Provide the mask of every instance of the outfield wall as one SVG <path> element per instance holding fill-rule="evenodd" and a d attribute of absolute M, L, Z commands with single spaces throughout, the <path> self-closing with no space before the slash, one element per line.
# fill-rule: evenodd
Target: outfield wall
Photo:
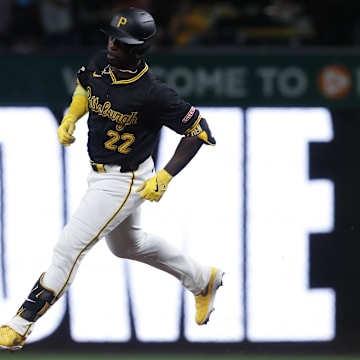
<path fill-rule="evenodd" d="M 101 241 L 86 258 L 71 289 L 38 324 L 30 340 L 32 348 L 68 349 L 84 346 L 129 349 L 178 348 L 184 351 L 194 349 L 249 349 L 315 349 L 319 351 L 348 350 L 360 351 L 360 291 L 358 287 L 360 276 L 359 158 L 359 55 L 353 51 L 329 51 L 324 52 L 282 53 L 257 52 L 172 54 L 157 53 L 151 55 L 148 61 L 160 78 L 174 86 L 180 94 L 200 108 L 210 124 L 218 143 L 215 148 L 205 147 L 189 166 L 171 185 L 166 195 L 159 204 L 144 204 L 143 227 L 160 234 L 204 262 L 222 267 L 226 273 L 210 323 L 204 327 L 197 327 L 193 321 L 194 307 L 192 296 L 183 292 L 176 280 L 153 269 L 114 258 Z M 89 170 L 86 151 L 86 118 L 78 123 L 75 144 L 65 150 L 58 145 L 56 129 L 74 88 L 77 69 L 86 61 L 88 54 L 4 55 L 0 60 L 6 70 L 0 95 L 1 177 L 1 237 L 0 322 L 4 321 L 15 312 L 42 271 L 47 269 L 54 243 L 86 188 L 86 177 Z M 173 134 L 163 131 L 155 158 L 159 167 L 168 159 L 179 139 Z M 201 184 L 200 188 L 193 188 L 194 176 Z"/>

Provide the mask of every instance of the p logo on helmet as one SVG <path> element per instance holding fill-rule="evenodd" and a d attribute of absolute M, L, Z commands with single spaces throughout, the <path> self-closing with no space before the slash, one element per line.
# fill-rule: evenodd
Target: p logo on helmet
<path fill-rule="evenodd" d="M 116 27 L 120 27 L 122 25 L 126 25 L 127 21 L 127 18 L 126 18 L 122 16 L 121 16 L 118 21 Z"/>
<path fill-rule="evenodd" d="M 152 40 L 156 32 L 156 25 L 154 19 L 151 14 L 144 10 L 137 8 L 129 7 L 131 8 L 123 9 L 115 14 L 109 25 L 105 25 L 100 29 L 109 36 L 113 37 L 123 43 L 129 45 L 127 48 L 129 55 L 138 59 L 143 57 L 148 51 L 152 43 Z"/>

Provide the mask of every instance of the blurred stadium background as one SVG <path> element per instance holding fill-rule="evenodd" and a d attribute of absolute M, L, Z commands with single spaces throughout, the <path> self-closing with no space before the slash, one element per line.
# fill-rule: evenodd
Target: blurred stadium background
<path fill-rule="evenodd" d="M 27 360 L 60 360 L 67 359 L 71 360 L 75 359 L 82 360 L 113 360 L 117 359 L 122 360 L 126 360 L 130 359 L 135 360 L 205 360 L 233 360 L 237 359 L 252 360 L 355 360 L 359 358 L 355 356 L 316 356 L 312 355 L 308 356 L 292 355 L 271 355 L 261 356 L 238 354 L 240 355 L 219 355 L 213 356 L 208 354 L 206 355 L 181 355 L 171 354 L 161 355 L 157 354 L 149 355 L 129 354 L 125 355 L 121 354 L 112 354 L 110 355 L 106 354 L 96 355 L 90 354 L 62 355 L 50 353 L 43 354 L 23 354 L 19 355 L 9 354 L 1 357 L 5 359 L 12 359 L 17 358 Z"/>

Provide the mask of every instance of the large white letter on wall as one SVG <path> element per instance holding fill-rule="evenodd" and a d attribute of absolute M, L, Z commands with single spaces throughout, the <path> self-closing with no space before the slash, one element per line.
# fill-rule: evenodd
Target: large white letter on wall
<path fill-rule="evenodd" d="M 63 184 L 62 180 L 63 170 L 61 156 L 61 150 L 57 138 L 57 121 L 47 108 L 29 107 L 0 107 L 1 177 L 1 224 L 2 244 L 1 261 L 3 268 L 0 280 L 2 287 L 0 310 L 0 323 L 6 322 L 14 315 L 29 293 L 42 272 L 46 271 L 50 263 L 52 255 L 52 249 L 60 234 L 63 224 Z M 39 322 L 28 342 L 37 341 L 50 335 L 55 331 L 61 322 L 65 311 L 65 303 L 61 299 Z"/>
<path fill-rule="evenodd" d="M 298 341 L 331 340 L 335 335 L 334 315 L 335 298 L 333 289 L 309 289 L 308 248 L 309 234 L 319 232 L 331 232 L 333 227 L 333 183 L 328 180 L 309 180 L 308 168 L 309 154 L 309 141 L 326 142 L 332 140 L 332 124 L 329 112 L 323 109 L 254 109 L 247 110 L 247 140 L 248 144 L 247 169 L 247 274 L 247 301 L 248 338 L 252 341 Z"/>

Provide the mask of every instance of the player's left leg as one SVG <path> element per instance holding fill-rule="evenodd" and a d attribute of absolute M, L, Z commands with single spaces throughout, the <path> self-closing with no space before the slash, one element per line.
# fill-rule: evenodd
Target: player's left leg
<path fill-rule="evenodd" d="M 31 332 L 34 324 L 67 290 L 73 281 L 82 260 L 98 241 L 110 232 L 130 214 L 133 208 L 139 206 L 141 201 L 134 189 L 134 173 L 121 174 L 118 168 L 103 174 L 92 172 L 88 177 L 89 189 L 82 199 L 77 209 L 63 230 L 59 239 L 54 248 L 52 261 L 49 267 L 37 282 L 15 316 L 3 326 L 0 327 L 0 349 L 7 349 L 13 351 L 21 349 L 27 337 Z M 153 165 L 151 159 L 145 161 L 139 168 L 137 173 L 139 184 L 150 176 Z"/>
<path fill-rule="evenodd" d="M 17 312 L 16 316 L 10 322 L 5 325 L 0 327 L 0 349 L 14 351 L 20 350 L 24 346 L 27 336 L 30 335 L 33 326 L 37 319 L 43 315 L 47 310 L 56 300 L 54 290 L 44 287 L 42 281 L 44 273 L 36 282 L 27 298 Z"/>
<path fill-rule="evenodd" d="M 30 334 L 35 323 L 40 317 L 44 315 L 51 306 L 65 293 L 72 283 L 82 260 L 98 241 L 101 237 L 101 230 L 105 233 L 111 230 L 111 225 L 108 230 L 104 224 L 109 224 L 119 205 L 112 206 L 111 196 L 102 191 L 88 191 L 83 198 L 79 206 L 63 230 L 59 239 L 54 247 L 52 260 L 49 267 L 32 288 L 27 298 L 20 307 L 15 316 L 6 323 L 5 326 L 0 327 L 0 349 L 19 350 L 23 345 L 26 339 Z M 119 216 L 119 221 L 121 221 L 120 213 Z M 102 207 L 104 211 L 99 211 Z"/>
<path fill-rule="evenodd" d="M 213 309 L 214 302 L 217 289 L 222 285 L 222 281 L 223 273 L 220 269 L 203 265 L 181 250 L 167 242 L 159 236 L 145 232 L 141 229 L 140 222 L 140 207 L 123 222 L 119 226 L 106 236 L 106 240 L 109 248 L 116 256 L 139 261 L 155 267 L 172 275 L 179 279 L 184 287 L 190 291 L 195 295 L 196 309 L 196 321 L 198 325 L 206 324 Z"/>

